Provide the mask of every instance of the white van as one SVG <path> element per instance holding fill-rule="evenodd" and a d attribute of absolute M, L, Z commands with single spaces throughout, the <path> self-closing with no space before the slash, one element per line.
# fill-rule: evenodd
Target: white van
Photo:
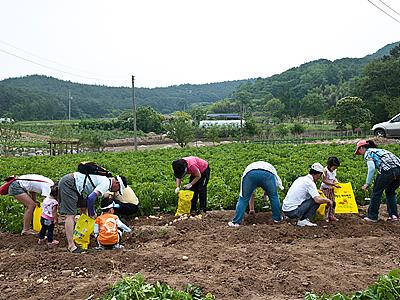
<path fill-rule="evenodd" d="M 375 136 L 384 137 L 400 137 L 400 113 L 398 114 L 388 121 L 380 123 L 374 125 L 371 130 L 372 130 Z"/>

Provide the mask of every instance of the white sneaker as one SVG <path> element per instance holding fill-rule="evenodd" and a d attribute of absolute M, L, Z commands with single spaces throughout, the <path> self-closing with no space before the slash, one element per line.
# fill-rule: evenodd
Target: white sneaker
<path fill-rule="evenodd" d="M 378 221 L 379 220 L 375 220 L 368 217 L 364 217 L 363 220 L 368 222 L 377 223 Z"/>
<path fill-rule="evenodd" d="M 240 224 L 236 224 L 230 221 L 229 223 L 228 221 L 228 226 L 234 228 L 239 228 Z"/>
<path fill-rule="evenodd" d="M 303 227 L 306 226 L 317 226 L 317 224 L 311 222 L 307 219 L 303 219 L 305 220 L 300 220 L 297 222 L 297 226 Z"/>

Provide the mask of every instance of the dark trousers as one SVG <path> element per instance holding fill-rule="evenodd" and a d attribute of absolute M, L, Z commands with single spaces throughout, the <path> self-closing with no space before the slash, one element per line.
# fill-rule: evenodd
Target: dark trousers
<path fill-rule="evenodd" d="M 381 202 L 381 198 L 384 191 L 385 191 L 387 208 L 389 216 L 395 216 L 399 217 L 397 207 L 396 194 L 396 190 L 400 185 L 400 166 L 381 173 L 376 176 L 372 193 L 371 198 L 370 204 L 368 208 L 368 216 L 370 219 L 377 220 L 379 213 L 379 209 Z"/>
<path fill-rule="evenodd" d="M 45 237 L 46 233 L 47 230 L 47 238 L 49 243 L 53 242 L 53 236 L 54 228 L 55 226 L 54 221 L 49 220 L 42 217 L 41 216 L 40 222 L 42 226 L 40 231 L 39 233 L 39 237 L 42 241 Z"/>
<path fill-rule="evenodd" d="M 206 212 L 207 200 L 207 186 L 209 181 L 210 175 L 210 169 L 208 166 L 207 168 L 202 174 L 201 172 L 201 177 L 199 181 L 197 181 L 195 185 L 193 185 L 191 189 L 194 193 L 191 204 L 191 210 L 192 212 L 197 210 L 197 204 L 198 198 L 200 201 L 200 210 Z M 189 180 L 190 180 L 191 183 L 195 176 L 191 175 L 191 176 Z"/>
<path fill-rule="evenodd" d="M 319 204 L 315 202 L 313 198 L 308 198 L 310 199 L 305 200 L 301 205 L 294 210 L 286 212 L 284 212 L 285 215 L 290 218 L 302 220 L 307 219 L 311 220 L 315 217 L 317 209 L 319 208 Z"/>
<path fill-rule="evenodd" d="M 128 216 L 132 215 L 138 212 L 138 205 L 135 205 L 131 203 L 124 203 L 118 200 L 114 199 L 113 201 L 117 204 L 121 205 L 120 206 L 119 208 L 114 208 L 115 211 L 117 215 Z"/>

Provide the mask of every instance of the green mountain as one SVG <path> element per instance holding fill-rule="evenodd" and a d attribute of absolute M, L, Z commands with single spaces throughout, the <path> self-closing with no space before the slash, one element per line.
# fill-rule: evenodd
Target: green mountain
<path fill-rule="evenodd" d="M 3 109 L 1 114 L 7 114 L 18 120 L 62 119 L 67 115 L 68 105 L 68 94 L 70 89 L 72 98 L 71 113 L 74 118 L 95 117 L 106 117 L 132 107 L 132 89 L 125 87 L 112 87 L 74 83 L 45 76 L 34 75 L 17 78 L 12 78 L 0 81 L 0 105 Z M 135 97 L 138 106 L 148 105 L 162 113 L 168 113 L 178 110 L 186 109 L 191 105 L 198 103 L 211 103 L 230 96 L 242 83 L 248 82 L 248 80 L 233 81 L 198 85 L 187 84 L 162 88 L 135 88 Z"/>
<path fill-rule="evenodd" d="M 371 62 L 389 55 L 391 50 L 400 42 L 396 42 L 385 46 L 374 53 L 361 58 L 343 58 L 332 61 L 324 59 L 317 60 L 303 64 L 298 67 L 292 68 L 282 73 L 266 78 L 258 78 L 254 83 L 250 82 L 241 86 L 238 90 L 237 94 L 245 94 L 248 100 L 254 100 L 261 105 L 255 106 L 253 111 L 257 111 L 270 100 L 274 98 L 278 99 L 284 106 L 286 115 L 295 116 L 303 115 L 306 116 L 318 116 L 330 107 L 334 106 L 337 100 L 346 96 L 353 96 L 357 79 L 363 76 L 363 69 Z"/>
<path fill-rule="evenodd" d="M 397 42 L 386 46 L 374 53 L 363 58 L 345 58 L 332 61 L 322 59 L 310 62 L 276 75 L 266 78 L 262 78 L 196 85 L 186 84 L 161 88 L 135 88 L 135 93 L 138 106 L 148 105 L 162 113 L 170 113 L 177 110 L 183 110 L 197 104 L 209 104 L 232 96 L 235 91 L 247 91 L 253 99 L 263 99 L 278 98 L 284 103 L 291 114 L 297 115 L 301 109 L 300 100 L 315 88 L 345 89 L 346 85 L 350 84 L 352 79 L 360 75 L 365 65 L 372 60 L 388 55 Z M 132 92 L 130 88 L 80 84 L 45 76 L 33 75 L 17 78 L 12 78 L 0 81 L 0 115 L 10 116 L 17 120 L 29 120 L 62 119 L 66 117 L 68 109 L 68 92 L 71 91 L 72 98 L 72 118 L 99 117 L 105 117 L 118 114 L 123 110 L 132 108 Z M 336 93 L 334 97 L 339 97 L 340 93 Z"/>

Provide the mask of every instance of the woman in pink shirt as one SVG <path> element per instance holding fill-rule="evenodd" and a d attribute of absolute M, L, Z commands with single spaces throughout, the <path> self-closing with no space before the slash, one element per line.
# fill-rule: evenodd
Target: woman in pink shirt
<path fill-rule="evenodd" d="M 207 186 L 210 175 L 210 170 L 208 162 L 200 158 L 192 156 L 184 157 L 184 158 L 173 161 L 172 166 L 176 180 L 176 187 L 175 192 L 178 193 L 183 179 L 186 174 L 190 174 L 189 183 L 182 188 L 192 190 L 194 194 L 191 205 L 191 214 L 196 213 L 197 201 L 199 197 L 200 203 L 200 213 L 206 213 Z"/>

